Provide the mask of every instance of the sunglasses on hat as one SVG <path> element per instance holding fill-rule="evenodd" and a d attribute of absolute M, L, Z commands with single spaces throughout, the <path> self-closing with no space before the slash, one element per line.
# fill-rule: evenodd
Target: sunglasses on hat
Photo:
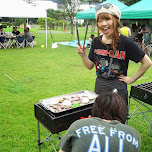
<path fill-rule="evenodd" d="M 97 5 L 95 8 L 96 11 L 100 10 L 102 7 L 106 9 L 109 9 L 112 4 L 108 3 L 106 3 L 102 5 Z"/>

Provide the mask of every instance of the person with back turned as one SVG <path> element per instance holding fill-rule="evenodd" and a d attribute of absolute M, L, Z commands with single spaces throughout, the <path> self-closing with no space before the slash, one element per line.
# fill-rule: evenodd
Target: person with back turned
<path fill-rule="evenodd" d="M 131 30 L 128 26 L 128 21 L 126 20 L 123 21 L 123 26 L 120 30 L 120 33 L 128 37 L 131 37 Z"/>
<path fill-rule="evenodd" d="M 126 104 L 122 98 L 118 94 L 110 92 L 102 92 L 96 99 L 93 105 L 92 110 L 92 117 L 78 120 L 73 123 L 72 124 L 69 128 L 66 133 L 61 139 L 58 145 L 60 147 L 60 151 L 58 152 L 140 152 L 141 145 L 141 141 L 139 133 L 133 128 L 129 126 L 124 124 L 126 119 L 127 110 L 126 109 Z"/>

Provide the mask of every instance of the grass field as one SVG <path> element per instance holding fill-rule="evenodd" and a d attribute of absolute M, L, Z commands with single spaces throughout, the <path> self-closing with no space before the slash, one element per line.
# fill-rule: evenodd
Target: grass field
<path fill-rule="evenodd" d="M 37 122 L 34 115 L 34 104 L 39 102 L 40 99 L 51 97 L 78 91 L 85 90 L 94 91 L 94 85 L 96 76 L 95 73 L 95 69 L 90 71 L 85 68 L 83 64 L 80 56 L 76 53 L 76 48 L 72 47 L 65 46 L 59 45 L 57 49 L 52 49 L 51 46 L 52 41 L 48 33 L 48 48 L 40 48 L 41 44 L 45 44 L 45 33 L 31 33 L 36 36 L 35 40 L 38 44 L 32 48 L 27 48 L 15 49 L 17 48 L 9 49 L 0 49 L 0 110 L 0 152 L 37 152 L 38 150 L 37 141 L 38 137 L 37 132 Z M 146 119 L 141 115 L 137 115 L 132 117 L 129 121 L 129 125 L 135 128 L 140 133 L 142 141 L 142 152 L 152 152 L 152 137 L 149 136 L 150 126 Z M 66 41 L 70 41 L 71 37 L 71 33 L 52 33 L 55 42 Z M 152 67 L 138 80 L 133 84 L 139 84 L 148 82 L 152 82 Z M 131 76 L 139 68 L 140 64 L 136 64 L 130 61 L 128 75 Z M 54 151 L 51 145 L 47 142 L 41 145 L 42 152 Z M 42 139 L 46 137 L 45 133 L 41 125 L 41 137 Z M 80 39 L 83 40 L 85 31 L 83 29 L 80 33 Z M 131 102 L 131 111 L 135 110 L 135 106 Z M 87 40 L 91 33 L 89 30 L 87 37 Z M 128 91 L 130 91 L 131 85 L 128 85 Z M 52 141 L 56 145 L 59 141 Z M 151 118 L 152 115 L 148 114 L 146 115 Z M 60 134 L 64 135 L 65 131 Z M 58 147 L 56 146 L 56 147 L 58 151 Z M 74 41 L 74 34 L 73 39 Z"/>

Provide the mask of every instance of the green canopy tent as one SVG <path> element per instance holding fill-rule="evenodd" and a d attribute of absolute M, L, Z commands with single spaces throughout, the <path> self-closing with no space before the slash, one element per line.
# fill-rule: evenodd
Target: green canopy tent
<path fill-rule="evenodd" d="M 95 7 L 91 8 L 87 10 L 79 12 L 76 13 L 76 19 L 95 19 L 95 13 L 96 15 Z M 125 8 L 128 7 L 128 6 L 122 3 L 117 0 L 108 0 L 104 2 L 99 4 L 100 5 L 101 5 L 105 3 L 110 3 L 116 5 L 120 10 Z"/>
<path fill-rule="evenodd" d="M 121 10 L 121 19 L 152 19 L 152 0 L 142 0 L 128 7 Z"/>

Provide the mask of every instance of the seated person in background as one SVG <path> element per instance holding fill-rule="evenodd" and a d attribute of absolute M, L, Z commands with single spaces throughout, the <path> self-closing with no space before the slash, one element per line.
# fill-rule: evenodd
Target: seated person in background
<path fill-rule="evenodd" d="M 102 92 L 96 99 L 93 105 L 92 110 L 92 117 L 84 119 L 78 120 L 71 124 L 71 125 L 64 136 L 61 139 L 58 145 L 60 148 L 59 152 L 102 152 L 106 151 L 111 152 L 116 152 L 120 151 L 127 152 L 140 152 L 141 142 L 140 136 L 138 132 L 133 128 L 127 125 L 125 125 L 126 115 L 127 117 L 127 111 L 126 104 L 122 98 L 122 97 L 115 93 L 109 92 Z"/>
<path fill-rule="evenodd" d="M 28 42 L 32 42 L 33 40 L 33 38 L 30 32 L 29 33 L 29 28 L 27 26 L 24 30 L 24 35 L 26 39 Z"/>
<path fill-rule="evenodd" d="M 5 40 L 6 42 L 6 36 L 4 31 L 3 30 L 3 25 L 1 23 L 0 28 L 0 42 L 4 43 Z"/>
<path fill-rule="evenodd" d="M 19 35 L 20 33 L 17 29 L 16 25 L 14 28 L 13 26 L 13 29 L 12 34 L 15 35 Z"/>
<path fill-rule="evenodd" d="M 94 39 L 94 35 L 92 33 L 89 39 L 86 47 L 90 47 L 93 39 Z"/>
<path fill-rule="evenodd" d="M 124 21 L 123 22 L 123 27 L 120 29 L 120 33 L 128 37 L 131 37 L 131 31 L 129 27 L 128 26 L 128 21 L 126 20 Z"/>
<path fill-rule="evenodd" d="M 0 28 L 0 36 L 5 36 L 5 32 L 3 30 L 3 25 L 1 23 Z"/>

